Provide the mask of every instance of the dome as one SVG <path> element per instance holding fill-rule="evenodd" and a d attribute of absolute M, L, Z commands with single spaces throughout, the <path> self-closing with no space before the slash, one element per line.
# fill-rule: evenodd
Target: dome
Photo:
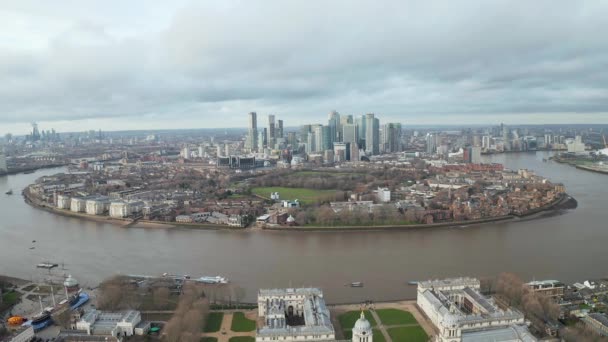
<path fill-rule="evenodd" d="M 290 215 L 287 219 L 288 224 L 289 223 L 293 223 L 295 222 L 295 218 L 294 217 Z"/>
<path fill-rule="evenodd" d="M 357 320 L 353 329 L 353 332 L 357 333 L 366 332 L 370 332 L 372 328 L 370 322 L 366 319 L 363 311 L 362 310 L 360 318 Z"/>
<path fill-rule="evenodd" d="M 78 281 L 70 275 L 69 275 L 64 282 L 64 286 L 69 287 L 74 287 L 79 285 Z"/>

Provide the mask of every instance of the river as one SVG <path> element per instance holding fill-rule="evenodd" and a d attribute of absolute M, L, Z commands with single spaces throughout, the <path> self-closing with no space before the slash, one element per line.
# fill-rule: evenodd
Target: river
<path fill-rule="evenodd" d="M 116 273 L 131 274 L 160 274 L 164 272 L 194 275 L 224 275 L 246 290 L 246 300 L 253 301 L 260 287 L 318 286 L 324 290 L 329 303 L 415 298 L 415 288 L 405 284 L 409 281 L 452 276 L 492 276 L 504 271 L 515 272 L 525 279 L 557 279 L 568 282 L 607 276 L 608 254 L 608 176 L 576 169 L 570 166 L 542 160 L 550 155 L 546 152 L 504 154 L 484 157 L 486 161 L 503 163 L 508 168 L 530 168 L 556 182 L 563 182 L 568 193 L 578 200 L 578 208 L 538 219 L 452 228 L 414 229 L 410 231 L 334 232 L 204 231 L 200 230 L 127 228 L 57 215 L 30 207 L 18 193 L 40 176 L 59 172 L 60 168 L 41 170 L 34 173 L 0 177 L 0 274 L 36 280 L 42 280 L 48 272 L 33 266 L 43 260 L 64 263 L 65 270 L 55 269 L 53 274 L 70 273 L 87 286 L 93 286 L 105 277 Z M 344 285 L 354 281 L 364 282 L 364 288 L 351 288 Z M 15 196 L 3 195 L 10 189 L 14 189 Z"/>

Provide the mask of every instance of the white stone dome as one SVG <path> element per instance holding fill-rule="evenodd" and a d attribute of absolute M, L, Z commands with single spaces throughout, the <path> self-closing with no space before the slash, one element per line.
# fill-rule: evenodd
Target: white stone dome
<path fill-rule="evenodd" d="M 362 310 L 360 318 L 356 321 L 353 331 L 354 333 L 371 332 L 372 327 L 371 326 L 370 322 L 366 319 L 363 311 Z"/>
<path fill-rule="evenodd" d="M 442 322 L 444 326 L 449 327 L 453 326 L 457 324 L 459 319 L 458 316 L 454 315 L 455 314 L 447 313 L 443 318 Z"/>
<path fill-rule="evenodd" d="M 78 281 L 70 275 L 66 278 L 64 282 L 64 286 L 69 287 L 74 287 L 79 285 Z"/>

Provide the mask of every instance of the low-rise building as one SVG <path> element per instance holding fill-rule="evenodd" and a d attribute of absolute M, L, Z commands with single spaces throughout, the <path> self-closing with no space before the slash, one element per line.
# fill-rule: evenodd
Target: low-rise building
<path fill-rule="evenodd" d="M 604 336 L 608 336 L 608 318 L 605 314 L 597 313 L 591 313 L 583 318 L 584 323 L 600 335 Z"/>
<path fill-rule="evenodd" d="M 35 336 L 34 329 L 32 325 L 26 327 L 22 327 L 14 331 L 4 340 L 0 339 L 0 340 L 8 342 L 28 342 L 32 340 Z"/>
<path fill-rule="evenodd" d="M 141 316 L 139 311 L 132 310 L 121 312 L 104 312 L 97 310 L 93 310 L 86 313 L 76 324 L 76 329 L 84 331 L 89 335 L 105 335 L 117 337 L 128 336 L 134 335 L 136 326 L 141 322 Z"/>
<path fill-rule="evenodd" d="M 528 288 L 535 292 L 546 296 L 553 297 L 560 297 L 560 298 L 564 296 L 565 285 L 563 283 L 556 280 L 544 280 L 542 281 L 533 281 L 525 284 Z"/>

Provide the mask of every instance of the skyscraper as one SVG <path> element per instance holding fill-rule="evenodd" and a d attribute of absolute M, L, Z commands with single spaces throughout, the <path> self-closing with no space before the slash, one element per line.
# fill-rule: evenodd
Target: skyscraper
<path fill-rule="evenodd" d="M 251 149 L 249 150 L 253 151 L 257 150 L 258 146 L 257 142 L 258 138 L 257 125 L 257 113 L 255 112 L 250 112 L 249 115 L 249 119 L 248 134 L 246 142 L 246 148 Z"/>
<path fill-rule="evenodd" d="M 364 150 L 366 149 L 366 141 L 365 143 L 366 135 L 366 122 L 365 115 L 363 115 L 356 118 L 356 126 L 357 126 L 359 142 L 358 143 L 359 147 Z"/>
<path fill-rule="evenodd" d="M 268 118 L 268 145 L 270 148 L 274 148 L 275 140 L 276 136 L 275 121 L 275 115 L 269 115 Z"/>
<path fill-rule="evenodd" d="M 383 128 L 383 132 L 382 137 L 383 135 L 382 147 L 383 151 L 389 153 L 398 152 L 400 149 L 400 124 L 392 123 L 386 123 Z"/>
<path fill-rule="evenodd" d="M 258 145 L 258 150 L 259 152 L 263 151 L 264 148 L 268 146 L 268 137 L 267 128 L 263 128 L 259 130 Z"/>
<path fill-rule="evenodd" d="M 333 111 L 329 114 L 328 125 L 330 131 L 329 135 L 330 143 L 329 149 L 333 148 L 333 142 L 338 141 L 340 141 L 340 115 L 337 111 Z"/>
<path fill-rule="evenodd" d="M 276 134 L 278 138 L 282 138 L 284 137 L 283 124 L 283 120 L 278 120 L 278 123 L 277 134 Z"/>
<path fill-rule="evenodd" d="M 365 115 L 365 126 L 366 124 L 365 135 L 366 146 L 365 150 L 367 155 L 379 155 L 379 119 L 375 118 L 373 113 L 369 113 Z"/>
<path fill-rule="evenodd" d="M 426 150 L 427 154 L 431 155 L 435 153 L 437 149 L 436 138 L 435 134 L 431 133 L 427 133 L 426 138 Z"/>
<path fill-rule="evenodd" d="M 348 143 L 354 144 L 358 145 L 359 141 L 359 138 L 357 126 L 355 124 L 349 123 L 351 124 L 347 124 L 343 125 L 343 132 L 342 134 L 343 138 L 343 142 Z"/>

